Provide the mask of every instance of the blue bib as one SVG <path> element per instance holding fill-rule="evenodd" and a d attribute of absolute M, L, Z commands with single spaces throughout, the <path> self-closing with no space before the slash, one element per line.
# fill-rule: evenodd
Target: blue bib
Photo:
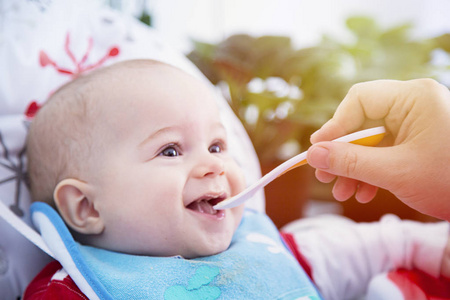
<path fill-rule="evenodd" d="M 216 255 L 192 259 L 185 259 L 181 257 L 153 257 L 124 254 L 87 246 L 81 245 L 73 241 L 73 245 L 67 245 L 67 238 L 63 238 L 67 248 L 72 250 L 76 263 L 86 270 L 82 272 L 88 282 L 94 282 L 101 285 L 100 292 L 104 294 L 99 298 L 112 299 L 165 299 L 169 300 L 182 299 L 322 299 L 309 278 L 292 255 L 285 246 L 276 228 L 266 215 L 246 210 L 242 221 L 235 234 L 228 250 Z"/>

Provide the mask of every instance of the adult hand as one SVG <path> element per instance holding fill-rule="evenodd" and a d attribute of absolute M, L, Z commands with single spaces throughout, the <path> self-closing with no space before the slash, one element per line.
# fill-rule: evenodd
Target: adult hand
<path fill-rule="evenodd" d="M 419 79 L 408 81 L 378 80 L 354 85 L 341 103 L 332 119 L 311 136 L 313 146 L 309 149 L 307 159 L 309 164 L 316 168 L 316 176 L 319 181 L 329 183 L 337 177 L 333 190 L 335 199 L 343 201 L 354 195 L 359 202 L 367 202 L 373 199 L 378 187 L 387 189 L 403 202 L 420 212 L 450 221 L 450 92 L 446 87 L 431 79 Z M 368 147 L 336 142 L 325 142 L 355 131 L 384 124 L 388 132 L 381 147 Z"/>

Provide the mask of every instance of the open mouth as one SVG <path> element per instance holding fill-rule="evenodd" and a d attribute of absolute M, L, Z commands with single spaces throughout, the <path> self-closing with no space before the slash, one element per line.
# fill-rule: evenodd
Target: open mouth
<path fill-rule="evenodd" d="M 210 215 L 214 215 L 223 214 L 223 210 L 217 210 L 212 207 L 226 199 L 226 195 L 225 197 L 224 195 L 214 196 L 205 195 L 200 198 L 194 201 L 187 206 L 188 209 L 201 213 Z"/>

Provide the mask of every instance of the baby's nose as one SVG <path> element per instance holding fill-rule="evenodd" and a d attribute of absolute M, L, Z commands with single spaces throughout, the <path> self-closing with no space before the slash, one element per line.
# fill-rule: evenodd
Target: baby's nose
<path fill-rule="evenodd" d="M 225 173 L 225 165 L 223 160 L 219 158 L 214 155 L 208 155 L 208 157 L 200 157 L 197 165 L 195 169 L 195 176 L 199 177 L 212 176 L 217 176 L 224 175 Z"/>

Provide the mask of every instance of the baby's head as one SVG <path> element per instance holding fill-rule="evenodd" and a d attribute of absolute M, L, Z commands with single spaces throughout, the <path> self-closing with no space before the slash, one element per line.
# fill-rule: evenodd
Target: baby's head
<path fill-rule="evenodd" d="M 187 258 L 216 254 L 227 248 L 242 216 L 243 206 L 218 212 L 212 208 L 214 204 L 239 192 L 245 187 L 242 172 L 228 152 L 226 132 L 221 123 L 213 92 L 200 81 L 176 68 L 159 62 L 144 60 L 137 60 L 118 63 L 98 70 L 74 80 L 54 93 L 33 120 L 27 142 L 30 182 L 33 200 L 53 204 L 82 243 L 120 252 L 157 256 L 181 255 Z"/>

